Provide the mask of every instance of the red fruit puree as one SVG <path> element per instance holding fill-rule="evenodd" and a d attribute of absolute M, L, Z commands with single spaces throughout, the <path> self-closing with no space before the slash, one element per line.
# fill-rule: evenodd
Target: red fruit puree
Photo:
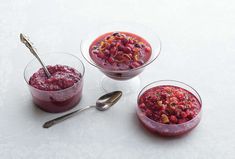
<path fill-rule="evenodd" d="M 152 49 L 151 48 L 150 44 L 144 39 L 137 35 L 131 33 L 125 32 L 110 32 L 112 33 L 107 33 L 97 38 L 91 45 L 89 50 L 92 60 L 99 66 L 106 69 L 113 70 L 127 70 L 137 68 L 144 64 L 145 63 L 150 59 Z"/>
<path fill-rule="evenodd" d="M 41 68 L 30 77 L 29 84 L 33 87 L 30 87 L 33 96 L 33 100 L 36 105 L 40 108 L 48 112 L 62 112 L 72 108 L 73 107 L 79 102 L 81 98 L 82 86 L 83 86 L 82 75 L 78 71 L 71 67 L 62 65 L 56 65 L 54 66 L 47 66 L 48 69 L 51 74 L 51 76 L 49 79 L 45 74 L 43 69 Z"/>
<path fill-rule="evenodd" d="M 197 116 L 200 111 L 201 107 L 201 105 L 197 98 L 191 93 L 188 91 L 182 88 L 174 86 L 157 86 L 148 90 L 141 95 L 138 102 L 138 105 L 140 109 L 145 115 L 146 116 L 156 122 L 162 123 L 165 124 L 181 124 L 191 120 L 192 119 Z"/>

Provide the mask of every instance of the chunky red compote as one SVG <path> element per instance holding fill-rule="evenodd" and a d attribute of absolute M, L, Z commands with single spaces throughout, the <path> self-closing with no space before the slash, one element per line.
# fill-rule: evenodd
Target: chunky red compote
<path fill-rule="evenodd" d="M 174 86 L 156 86 L 144 92 L 140 97 L 138 103 L 138 105 L 140 109 L 145 115 L 146 116 L 154 121 L 165 124 L 181 124 L 191 120 L 196 116 L 197 116 L 200 111 L 201 107 L 201 105 L 197 98 L 191 93 L 188 91 L 182 88 Z"/>
<path fill-rule="evenodd" d="M 89 52 L 92 59 L 97 65 L 105 69 L 112 70 L 129 70 L 135 68 L 137 68 L 144 64 L 150 59 L 151 53 L 152 50 L 150 45 L 146 40 L 139 36 L 131 33 L 125 32 L 110 32 L 112 33 L 107 33 L 97 38 L 91 45 L 89 49 Z"/>
<path fill-rule="evenodd" d="M 48 112 L 62 112 L 72 108 L 73 107 L 80 101 L 82 89 L 82 76 L 80 72 L 79 72 L 75 69 L 71 67 L 63 65 L 57 65 L 53 66 L 47 66 L 48 69 L 51 75 L 50 79 L 46 75 L 43 69 L 41 68 L 36 72 L 33 74 L 29 80 L 29 84 L 33 87 L 30 88 L 33 89 L 31 92 L 33 96 L 33 99 L 36 105 L 40 107 L 42 109 Z"/>

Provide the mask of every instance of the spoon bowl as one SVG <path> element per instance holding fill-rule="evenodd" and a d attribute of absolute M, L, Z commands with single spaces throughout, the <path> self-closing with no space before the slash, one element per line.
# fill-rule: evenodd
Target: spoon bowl
<path fill-rule="evenodd" d="M 100 97 L 96 102 L 96 109 L 100 111 L 104 111 L 108 109 L 118 101 L 121 97 L 122 96 L 122 92 L 120 91 L 113 91 L 115 92 L 108 93 Z"/>

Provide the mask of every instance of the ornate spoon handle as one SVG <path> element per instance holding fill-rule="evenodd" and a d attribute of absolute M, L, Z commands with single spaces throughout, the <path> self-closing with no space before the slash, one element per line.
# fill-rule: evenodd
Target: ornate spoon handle
<path fill-rule="evenodd" d="M 42 66 L 44 70 L 44 71 L 46 74 L 49 79 L 51 76 L 51 75 L 47 68 L 41 60 L 37 53 L 36 48 L 34 48 L 32 42 L 31 43 L 27 37 L 26 39 L 26 36 L 21 33 L 20 35 L 20 39 L 23 44 L 25 44 L 25 45 L 30 51 L 38 60 Z"/>

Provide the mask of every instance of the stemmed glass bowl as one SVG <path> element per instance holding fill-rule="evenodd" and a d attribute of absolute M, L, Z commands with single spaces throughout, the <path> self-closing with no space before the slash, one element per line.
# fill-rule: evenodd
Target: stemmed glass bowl
<path fill-rule="evenodd" d="M 103 26 L 93 29 L 96 31 L 92 31 L 88 33 L 86 38 L 84 38 L 81 42 L 80 49 L 83 56 L 88 63 L 97 68 L 106 75 L 102 78 L 100 78 L 102 88 L 107 92 L 115 90 L 120 90 L 124 92 L 125 93 L 129 93 L 136 92 L 140 85 L 140 80 L 138 76 L 144 69 L 147 66 L 152 63 L 156 60 L 160 53 L 161 47 L 160 41 L 157 35 L 149 28 L 141 24 L 135 24 L 137 23 L 131 24 L 115 23 L 115 24 Z M 100 66 L 96 64 L 93 60 L 90 55 L 90 47 L 94 40 L 98 38 L 98 37 L 102 35 L 111 32 L 126 32 L 137 35 L 141 37 L 147 41 L 150 44 L 151 48 L 151 54 L 150 58 L 147 62 L 140 66 L 132 69 L 124 70 L 118 70 L 108 69 Z"/>

